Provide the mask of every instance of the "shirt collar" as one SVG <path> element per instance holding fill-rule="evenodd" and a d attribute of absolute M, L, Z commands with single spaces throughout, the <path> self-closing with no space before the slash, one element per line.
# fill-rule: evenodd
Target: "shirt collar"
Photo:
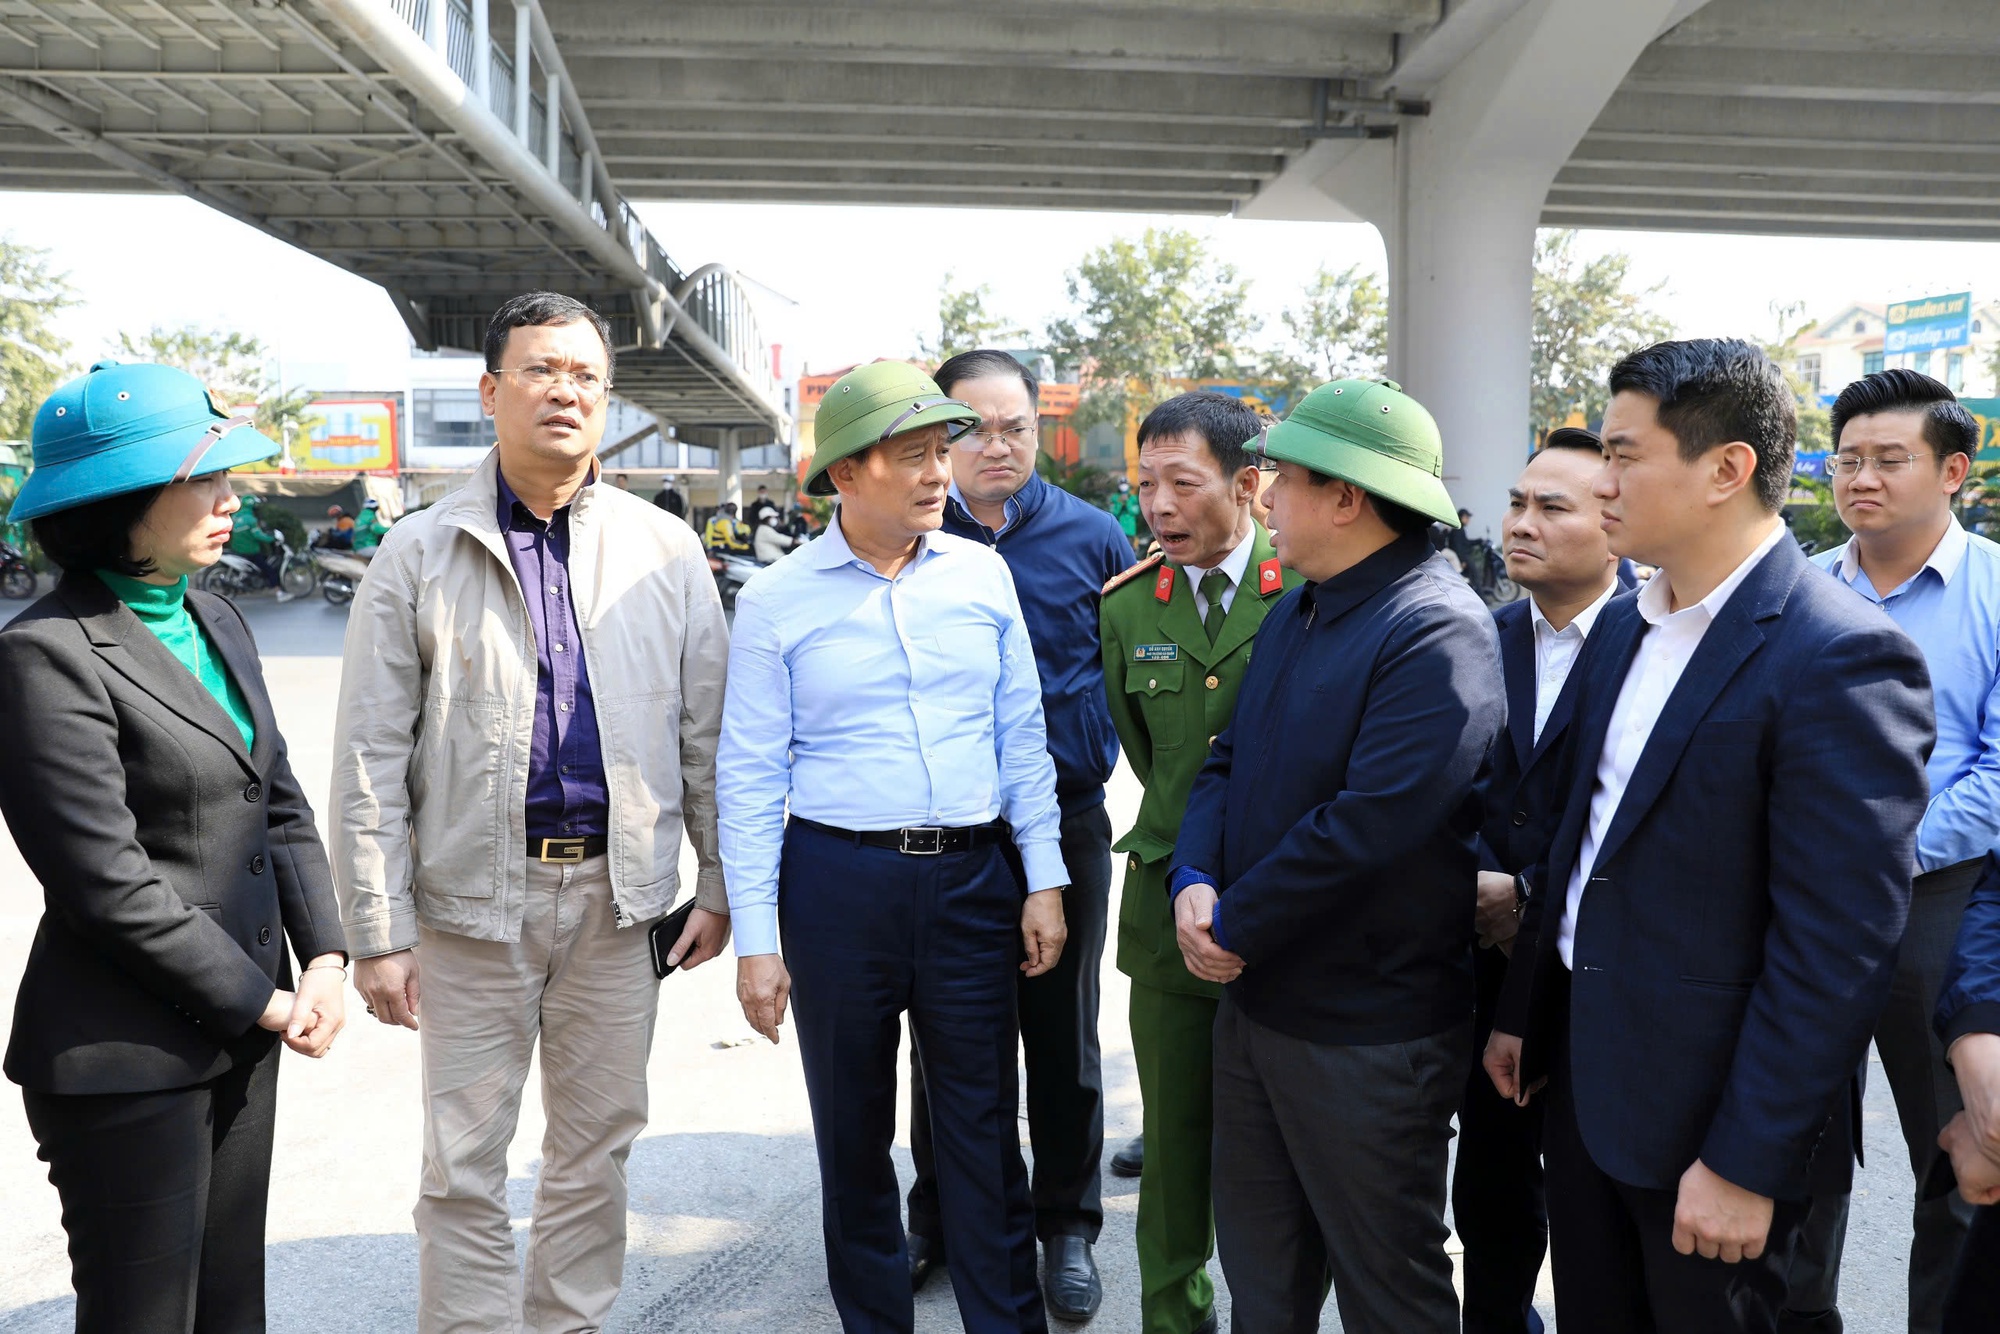
<path fill-rule="evenodd" d="M 1556 631 L 1543 613 L 1538 603 L 1530 596 L 1531 620 L 1538 638 L 1544 631 L 1552 635 L 1566 633 L 1568 629 L 1576 629 L 1579 638 L 1587 639 L 1594 627 L 1594 623 L 1610 600 L 1620 591 L 1616 579 L 1590 604 L 1573 618 L 1564 631 Z"/>
<path fill-rule="evenodd" d="M 1001 531 L 1012 527 L 1019 522 L 1022 516 L 1022 496 L 1037 479 L 1032 472 L 1024 486 L 1004 500 L 1002 508 L 1005 520 Z M 973 523 L 982 523 L 972 512 L 953 478 L 948 484 L 948 495 L 951 501 L 957 504 Z"/>
<path fill-rule="evenodd" d="M 1213 570 L 1219 570 L 1226 575 L 1232 588 L 1241 586 L 1257 536 L 1254 522 L 1243 540 L 1213 567 L 1187 567 L 1188 577 L 1197 585 L 1201 577 Z"/>
<path fill-rule="evenodd" d="M 1670 579 L 1656 575 L 1639 593 L 1638 610 L 1649 625 L 1659 625 L 1670 617 L 1700 609 L 1704 623 L 1712 621 L 1722 612 L 1729 599 L 1760 561 L 1774 549 L 1780 541 L 1790 539 L 1790 529 L 1780 521 L 1774 521 L 1772 530 L 1759 544 L 1720 584 L 1698 603 L 1675 612 L 1670 609 L 1671 590 Z"/>
<path fill-rule="evenodd" d="M 541 522 L 538 516 L 533 516 L 519 499 L 496 464 L 495 472 L 497 501 L 496 508 L 496 519 L 501 533 L 515 531 L 514 510 L 516 505 L 521 505 L 539 527 Z M 601 466 L 594 459 L 592 467 L 577 495 L 581 497 L 582 491 L 595 483 L 601 471 Z M 551 524 L 556 519 L 562 517 L 569 506 L 559 507 L 551 517 Z"/>
<path fill-rule="evenodd" d="M 865 567 L 871 573 L 879 574 L 856 554 L 846 540 L 841 523 L 841 510 L 837 506 L 820 535 L 799 550 L 804 563 L 824 569 L 833 569 L 857 564 Z M 937 529 L 919 536 L 919 551 L 917 557 L 906 570 L 940 552 L 940 548 L 933 539 L 939 534 Z"/>
<path fill-rule="evenodd" d="M 1970 544 L 1967 532 L 1954 515 L 1922 568 L 1936 571 L 1941 582 L 1948 586 L 1964 563 Z M 1861 576 L 1862 572 L 1855 541 L 1851 539 L 1842 547 L 1837 569 L 1842 580 L 1851 585 Z M 1877 590 L 1883 594 L 1895 590 Z"/>

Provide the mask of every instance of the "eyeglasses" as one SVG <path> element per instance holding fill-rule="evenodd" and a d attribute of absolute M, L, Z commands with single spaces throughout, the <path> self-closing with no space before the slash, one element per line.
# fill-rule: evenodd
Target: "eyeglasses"
<path fill-rule="evenodd" d="M 1858 475 L 1864 468 L 1872 463 L 1878 475 L 1886 477 L 1897 476 L 1909 470 L 1920 458 L 1935 458 L 1934 454 L 1913 454 L 1870 456 L 1850 455 L 1833 455 L 1826 460 L 1826 472 L 1829 477 Z"/>
<path fill-rule="evenodd" d="M 1003 430 L 991 432 L 975 428 L 967 431 L 953 442 L 961 448 L 972 450 L 982 450 L 992 445 L 1000 445 L 1009 449 L 1026 445 L 1037 438 L 1037 427 L 1030 425 L 1023 425 Z"/>
<path fill-rule="evenodd" d="M 595 406 L 612 387 L 607 380 L 591 371 L 567 371 L 549 365 L 537 363 L 515 368 L 495 368 L 492 373 L 514 375 L 532 390 L 543 393 L 562 381 L 571 385 L 580 402 L 587 407 Z"/>

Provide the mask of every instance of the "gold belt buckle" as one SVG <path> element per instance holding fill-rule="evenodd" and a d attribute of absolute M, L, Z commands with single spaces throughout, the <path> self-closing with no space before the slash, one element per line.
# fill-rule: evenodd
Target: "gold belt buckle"
<path fill-rule="evenodd" d="M 540 861 L 546 864 L 580 864 L 584 859 L 585 840 L 580 838 L 562 839 L 545 838 L 541 842 Z M 551 847 L 560 848 L 559 855 L 551 855 Z"/>

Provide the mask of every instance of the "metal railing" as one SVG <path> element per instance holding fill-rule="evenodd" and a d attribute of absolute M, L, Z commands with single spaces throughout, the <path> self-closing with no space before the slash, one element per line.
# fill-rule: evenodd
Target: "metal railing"
<path fill-rule="evenodd" d="M 560 185 L 682 306 L 685 317 L 726 353 L 746 380 L 774 399 L 777 395 L 770 359 L 745 290 L 728 269 L 709 264 L 690 276 L 673 263 L 624 198 L 608 191 L 608 177 L 583 149 L 589 133 L 578 136 L 568 110 L 577 103 L 572 90 L 565 106 L 559 80 L 545 67 L 533 39 L 531 22 L 512 6 L 493 6 L 490 0 L 389 0 L 389 9 L 439 54 L 475 97 L 472 104 L 496 119 Z M 494 7 L 505 12 L 504 34 L 491 26 Z M 487 33 L 487 49 L 483 61 L 477 48 L 480 31 Z"/>

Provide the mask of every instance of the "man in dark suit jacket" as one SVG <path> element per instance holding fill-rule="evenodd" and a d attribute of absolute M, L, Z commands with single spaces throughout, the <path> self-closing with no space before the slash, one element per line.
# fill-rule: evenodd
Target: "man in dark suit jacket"
<path fill-rule="evenodd" d="M 1607 464 L 1596 485 L 1613 551 L 1659 567 L 1640 597 L 1608 608 L 1586 648 L 1572 727 L 1567 804 L 1522 930 L 1485 1062 L 1503 1096 L 1523 1097 L 1548 1078 L 1545 1148 L 1559 1323 L 1580 1330 L 1774 1331 L 1788 1262 L 1829 1111 L 1855 1071 L 1885 997 L 1908 908 L 1915 833 L 1928 793 L 1924 767 L 1934 736 L 1928 674 L 1919 651 L 1893 623 L 1810 567 L 1776 515 L 1789 488 L 1796 418 L 1791 390 L 1763 352 L 1737 340 L 1662 343 L 1629 356 L 1613 371 L 1604 431 Z"/>
<path fill-rule="evenodd" d="M 1565 428 L 1552 432 L 1511 489 L 1501 537 L 1509 574 L 1530 596 L 1494 609 L 1508 702 L 1508 724 L 1493 748 L 1480 838 L 1475 972 L 1475 1053 L 1487 1041 L 1526 896 L 1519 873 L 1543 857 L 1563 806 L 1557 773 L 1578 682 L 1572 670 L 1604 607 L 1625 588 L 1618 558 L 1611 554 L 1591 488 L 1602 465 L 1600 441 L 1589 431 Z M 1451 1187 L 1455 1224 L 1463 1245 L 1463 1322 L 1467 1334 L 1539 1334 L 1543 1324 L 1532 1303 L 1548 1239 L 1541 1164 L 1541 1104 L 1520 1107 L 1498 1095 L 1475 1054 L 1459 1110 L 1459 1141 Z"/>

